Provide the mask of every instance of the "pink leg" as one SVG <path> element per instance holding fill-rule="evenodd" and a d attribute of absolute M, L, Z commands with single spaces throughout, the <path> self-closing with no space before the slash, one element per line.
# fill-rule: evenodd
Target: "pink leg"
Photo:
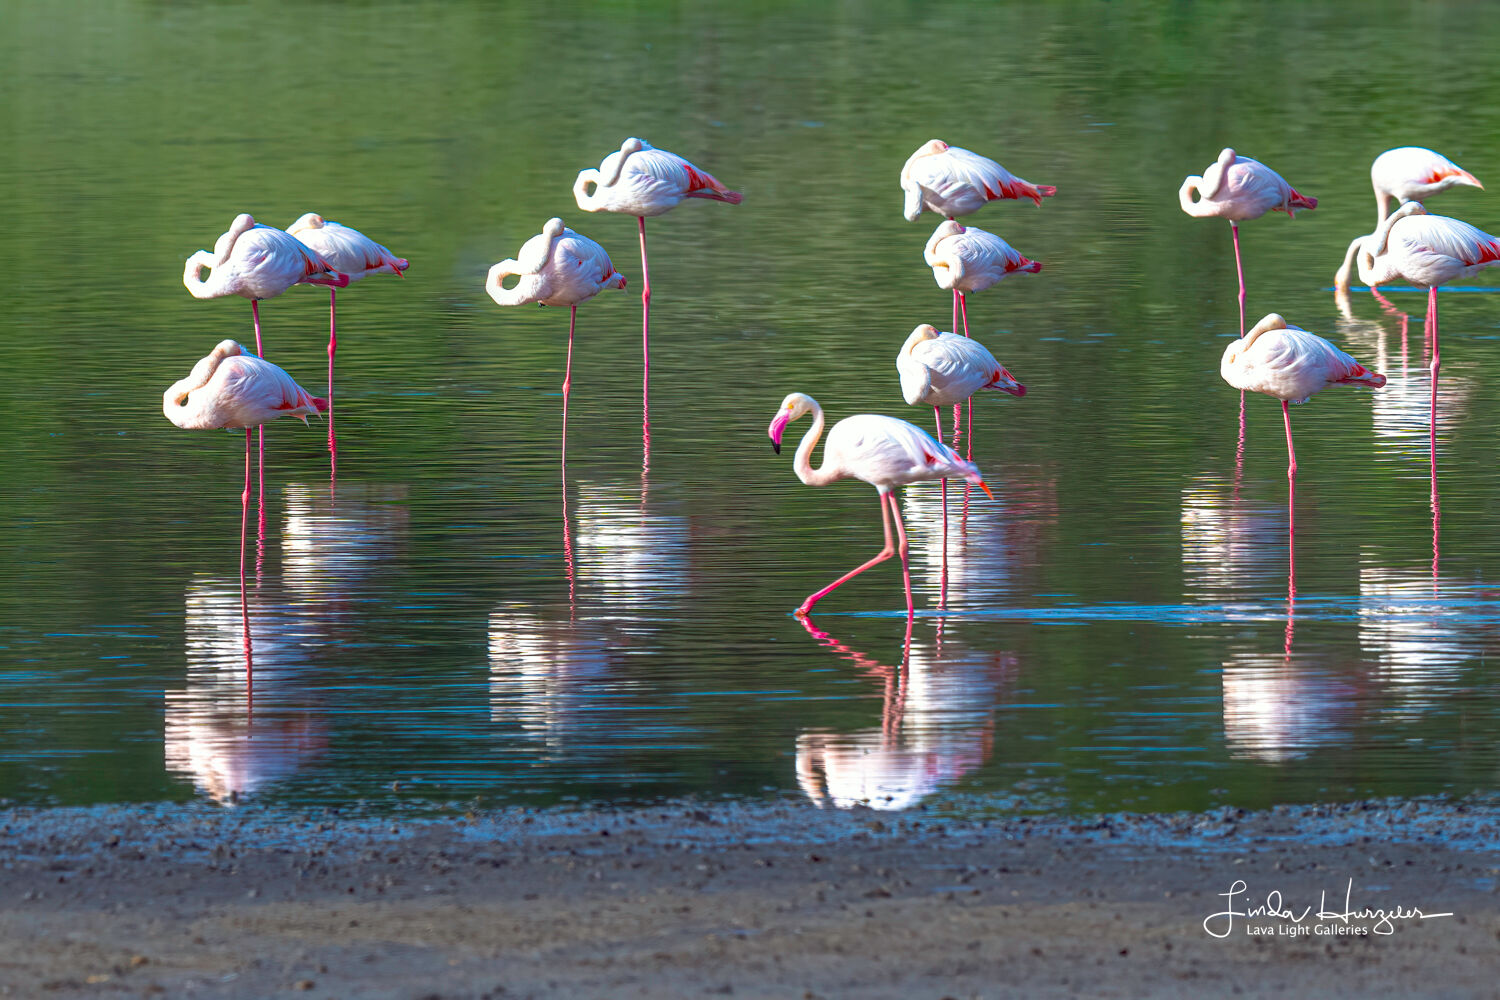
<path fill-rule="evenodd" d="M 972 461 L 972 396 L 966 402 L 966 458 Z M 959 307 L 962 320 L 963 332 L 966 339 L 970 336 L 967 322 L 966 301 L 966 296 L 961 293 L 957 293 Z"/>
<path fill-rule="evenodd" d="M 566 463 L 566 445 L 568 406 L 571 381 L 571 362 L 576 321 L 576 304 L 570 308 L 570 316 L 569 337 L 564 381 L 562 385 L 563 406 L 562 419 L 561 463 L 565 471 Z"/>
<path fill-rule="evenodd" d="M 909 620 L 914 614 L 914 607 L 910 581 L 910 575 L 908 559 L 908 543 L 903 522 L 894 492 L 885 495 L 888 501 L 894 518 L 898 539 L 898 549 L 902 564 L 906 603 Z"/>
<path fill-rule="evenodd" d="M 245 563 L 246 542 L 248 519 L 248 504 L 250 493 L 251 447 L 251 429 L 245 428 L 245 459 L 244 486 L 242 494 L 242 512 L 240 560 L 239 569 L 242 610 L 243 642 L 248 656 L 251 647 L 246 590 Z"/>
<path fill-rule="evenodd" d="M 327 352 L 328 356 L 328 382 L 327 393 L 328 409 L 327 413 L 328 425 L 328 447 L 331 454 L 336 456 L 336 439 L 334 425 L 334 362 L 337 343 L 336 336 L 336 289 L 330 286 L 330 332 Z"/>
<path fill-rule="evenodd" d="M 1289 532 L 1294 535 L 1294 519 L 1295 481 L 1297 466 L 1289 417 L 1289 402 L 1283 399 L 1283 410 L 1289 458 L 1288 476 L 1289 482 Z"/>
<path fill-rule="evenodd" d="M 643 324 L 642 328 L 643 350 L 643 477 L 649 465 L 650 436 L 649 431 L 649 309 L 651 293 L 646 245 L 646 238 L 644 217 L 638 217 L 643 281 L 642 301 L 643 305 Z"/>
<path fill-rule="evenodd" d="M 942 562 L 940 582 L 940 605 L 944 603 L 946 587 L 947 555 L 947 531 L 948 519 L 946 489 L 946 477 L 941 481 L 942 511 Z M 940 407 L 934 406 L 935 421 L 937 429 L 937 440 L 941 443 L 943 439 L 941 428 L 941 418 Z"/>
<path fill-rule="evenodd" d="M 953 292 L 951 329 L 956 333 L 959 328 L 959 307 L 961 295 L 955 288 Z M 959 425 L 960 404 L 954 404 L 953 423 L 955 435 L 953 441 L 956 445 Z"/>
<path fill-rule="evenodd" d="M 1245 312 L 1246 292 L 1243 275 L 1237 222 L 1232 221 L 1231 224 L 1239 290 L 1238 291 L 1239 336 L 1242 340 L 1245 335 Z M 1245 394 L 1242 389 L 1240 400 L 1240 439 L 1243 443 L 1245 429 Z"/>
<path fill-rule="evenodd" d="M 1436 508 L 1438 493 L 1436 458 L 1436 407 L 1440 361 L 1438 325 L 1437 287 L 1432 285 L 1429 289 L 1428 304 L 1428 323 L 1430 331 L 1432 348 L 1430 368 L 1430 464 L 1432 505 Z"/>
<path fill-rule="evenodd" d="M 815 603 L 832 591 L 854 577 L 883 561 L 895 554 L 895 547 L 892 542 L 890 521 L 887 510 L 886 499 L 887 494 L 881 492 L 880 497 L 882 518 L 885 540 L 884 547 L 875 557 L 839 578 L 829 585 L 806 598 L 796 611 L 797 616 L 807 616 Z"/>
<path fill-rule="evenodd" d="M 261 327 L 258 312 L 258 300 L 252 299 L 252 313 L 256 344 L 256 355 L 263 358 Z M 261 469 L 261 492 L 263 501 L 264 432 L 264 425 L 257 426 L 258 454 L 258 459 Z"/>

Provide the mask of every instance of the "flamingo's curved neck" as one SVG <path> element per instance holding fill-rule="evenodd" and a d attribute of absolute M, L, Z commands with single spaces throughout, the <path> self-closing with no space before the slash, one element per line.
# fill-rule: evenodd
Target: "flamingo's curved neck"
<path fill-rule="evenodd" d="M 1377 228 L 1386 221 L 1388 213 L 1388 205 L 1389 195 L 1378 189 L 1374 192 L 1377 200 Z"/>
<path fill-rule="evenodd" d="M 576 179 L 573 188 L 576 202 L 586 210 L 592 210 L 592 206 L 599 194 L 600 178 L 598 170 L 591 168 L 580 171 Z M 595 189 L 592 193 L 587 188 L 590 183 L 595 184 Z"/>
<path fill-rule="evenodd" d="M 1193 196 L 1195 192 L 1199 193 L 1201 199 L 1204 178 L 1194 175 L 1186 178 L 1179 189 L 1179 200 L 1182 210 L 1191 215 L 1198 215 L 1197 204 Z"/>
<path fill-rule="evenodd" d="M 184 285 L 195 298 L 214 298 L 221 281 L 216 280 L 219 274 L 218 266 L 213 255 L 209 252 L 200 250 L 186 260 L 184 272 Z M 210 271 L 208 281 L 203 280 L 201 272 L 207 267 Z"/>
<path fill-rule="evenodd" d="M 1343 262 L 1335 276 L 1335 287 L 1336 291 L 1347 293 L 1350 285 L 1350 277 L 1355 265 L 1356 257 L 1362 253 L 1364 244 L 1367 237 L 1358 237 L 1351 242 Z M 1365 277 L 1365 271 L 1373 269 L 1372 263 L 1367 265 L 1361 257 L 1361 276 Z"/>
<path fill-rule="evenodd" d="M 821 407 L 814 402 L 812 409 L 813 423 L 800 442 L 794 460 L 794 470 L 800 481 L 809 486 L 817 486 L 826 485 L 841 478 L 838 470 L 829 468 L 825 449 L 824 464 L 819 468 L 814 470 L 811 464 L 811 454 L 824 429 L 825 419 Z"/>

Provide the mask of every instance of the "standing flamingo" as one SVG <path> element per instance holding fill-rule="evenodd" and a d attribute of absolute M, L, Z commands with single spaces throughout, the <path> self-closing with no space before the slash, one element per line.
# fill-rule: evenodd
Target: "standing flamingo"
<path fill-rule="evenodd" d="M 904 398 L 909 405 L 929 404 L 933 406 L 938 440 L 942 441 L 941 406 L 949 404 L 955 405 L 954 441 L 958 433 L 956 413 L 958 403 L 968 400 L 972 414 L 972 395 L 980 390 L 995 389 L 1017 396 L 1024 396 L 1027 390 L 976 340 L 949 332 L 940 333 L 930 323 L 916 326 L 895 358 Z M 945 554 L 947 524 L 946 479 L 942 479 L 942 543 Z M 972 460 L 972 424 L 970 420 L 967 460 Z"/>
<path fill-rule="evenodd" d="M 563 391 L 563 426 L 562 459 L 565 466 L 566 449 L 567 406 L 571 381 L 571 363 L 577 306 L 607 288 L 626 288 L 626 278 L 615 270 L 607 253 L 598 243 L 565 227 L 560 218 L 552 218 L 545 225 L 541 234 L 528 240 L 514 259 L 506 259 L 492 266 L 487 276 L 486 291 L 501 306 L 537 303 L 546 306 L 568 306 L 570 310 L 569 339 Z M 502 282 L 513 275 L 520 277 L 517 284 L 509 289 Z"/>
<path fill-rule="evenodd" d="M 1375 159 L 1371 168 L 1371 179 L 1377 202 L 1377 227 L 1387 219 L 1389 198 L 1396 198 L 1399 204 L 1419 202 L 1457 186 L 1471 186 L 1483 189 L 1483 185 L 1470 173 L 1439 153 L 1423 147 L 1406 146 L 1387 150 Z"/>
<path fill-rule="evenodd" d="M 964 336 L 968 337 L 966 294 L 987 289 L 1013 272 L 1036 273 L 1042 269 L 1041 263 L 1024 257 L 1000 237 L 976 227 L 966 227 L 951 218 L 939 224 L 924 248 L 924 258 L 933 271 L 934 277 L 940 288 L 952 290 L 962 318 Z M 972 402 L 969 402 L 967 434 L 972 435 Z M 955 405 L 953 440 L 957 440 L 957 409 Z M 972 458 L 971 445 L 966 453 Z"/>
<path fill-rule="evenodd" d="M 811 468 L 811 453 L 824 429 L 824 414 L 818 403 L 808 395 L 796 392 L 787 395 L 767 431 L 779 455 L 786 424 L 811 411 L 814 421 L 797 448 L 793 469 L 804 484 L 817 487 L 845 478 L 858 478 L 878 488 L 885 542 L 881 551 L 873 558 L 805 599 L 795 613 L 806 617 L 817 601 L 847 581 L 900 551 L 908 616 L 914 613 L 909 571 L 907 535 L 892 491 L 910 483 L 958 476 L 976 484 L 992 497 L 976 466 L 914 425 L 889 416 L 865 414 L 842 419 L 830 430 L 821 468 Z M 900 548 L 892 546 L 890 517 L 894 519 Z"/>
<path fill-rule="evenodd" d="M 214 252 L 198 250 L 185 262 L 184 285 L 195 298 L 206 299 L 237 295 L 251 299 L 257 356 L 264 356 L 258 309 L 258 300 L 278 296 L 297 283 L 321 284 L 343 288 L 351 280 L 317 253 L 283 230 L 256 223 L 249 213 L 240 213 L 226 232 L 216 240 Z M 258 443 L 263 493 L 264 440 L 262 430 L 258 430 Z M 203 268 L 210 269 L 209 279 L 202 280 Z"/>
<path fill-rule="evenodd" d="M 605 211 L 637 216 L 638 221 L 643 277 L 643 354 L 644 358 L 643 393 L 649 382 L 649 309 L 651 294 L 646 247 L 645 218 L 661 215 L 675 207 L 686 198 L 699 198 L 739 205 L 743 196 L 728 189 L 715 178 L 678 155 L 654 147 L 640 138 L 630 137 L 622 143 L 619 150 L 606 155 L 598 169 L 585 169 L 578 174 L 573 189 L 578 208 L 591 212 Z"/>
<path fill-rule="evenodd" d="M 1357 266 L 1359 277 L 1372 288 L 1399 278 L 1428 289 L 1428 305 L 1425 327 L 1431 339 L 1429 432 L 1432 500 L 1437 503 L 1436 442 L 1437 418 L 1436 403 L 1440 357 L 1438 328 L 1437 287 L 1457 279 L 1472 277 L 1484 269 L 1500 263 L 1500 240 L 1469 224 L 1453 218 L 1431 214 L 1420 202 L 1408 202 L 1389 215 L 1372 234 L 1353 240 L 1335 277 L 1335 294 L 1347 295 L 1351 270 Z"/>
<path fill-rule="evenodd" d="M 1258 218 L 1269 211 L 1283 211 L 1293 218 L 1297 209 L 1316 209 L 1317 199 L 1300 194 L 1272 169 L 1255 160 L 1237 155 L 1234 149 L 1226 147 L 1201 176 L 1186 177 L 1179 190 L 1181 209 L 1193 217 L 1224 217 L 1231 222 L 1239 287 L 1239 327 L 1241 339 L 1245 336 L 1245 308 L 1246 294 L 1239 246 L 1238 225 L 1240 221 Z"/>
<path fill-rule="evenodd" d="M 306 415 L 327 410 L 327 401 L 308 394 L 282 368 L 248 353 L 235 341 L 228 339 L 221 341 L 210 354 L 196 363 L 190 375 L 169 388 L 163 395 L 163 412 L 172 423 L 184 429 L 245 429 L 245 473 L 242 512 L 240 571 L 243 601 L 245 537 L 250 486 L 250 429 L 282 416 L 300 417 L 306 424 Z"/>
<path fill-rule="evenodd" d="M 356 230 L 313 213 L 305 213 L 287 228 L 287 232 L 320 255 L 339 271 L 347 275 L 350 283 L 372 274 L 393 273 L 400 277 L 409 266 L 409 261 L 396 257 L 386 248 Z M 331 454 L 336 452 L 333 405 L 334 360 L 336 349 L 336 288 L 342 286 L 330 286 L 330 332 L 328 348 L 328 444 Z"/>
<path fill-rule="evenodd" d="M 1305 403 L 1314 394 L 1331 385 L 1358 384 L 1378 388 L 1387 384 L 1385 375 L 1371 372 L 1327 340 L 1300 328 L 1289 326 L 1281 315 L 1272 313 L 1265 316 L 1245 337 L 1235 340 L 1226 348 L 1221 361 L 1221 377 L 1235 388 L 1263 393 L 1281 399 L 1288 447 L 1289 523 L 1294 534 L 1294 492 L 1297 467 L 1289 416 L 1289 403 Z"/>

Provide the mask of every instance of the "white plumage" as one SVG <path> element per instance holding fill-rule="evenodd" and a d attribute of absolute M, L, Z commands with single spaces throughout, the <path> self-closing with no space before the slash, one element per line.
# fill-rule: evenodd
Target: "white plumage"
<path fill-rule="evenodd" d="M 1221 374 L 1226 382 L 1238 389 L 1263 393 L 1290 403 L 1303 403 L 1323 388 L 1337 384 L 1362 384 L 1377 388 L 1386 384 L 1385 376 L 1368 371 L 1353 358 L 1323 338 L 1297 327 L 1289 326 L 1281 316 L 1275 313 L 1266 315 L 1244 338 L 1235 340 L 1226 349 L 1221 360 Z"/>
<path fill-rule="evenodd" d="M 1387 218 L 1388 198 L 1395 197 L 1401 205 L 1410 202 L 1424 202 L 1428 198 L 1457 186 L 1484 187 L 1474 176 L 1446 157 L 1428 148 L 1407 146 L 1390 149 L 1379 155 L 1371 165 L 1371 181 L 1377 201 L 1377 226 Z"/>
<path fill-rule="evenodd" d="M 940 288 L 967 294 L 989 288 L 1014 272 L 1037 273 L 1043 268 L 1040 263 L 1026 258 L 1001 238 L 977 227 L 965 226 L 953 220 L 943 220 L 934 231 L 924 249 L 924 260 L 932 268 L 935 280 Z"/>
<path fill-rule="evenodd" d="M 319 254 L 339 271 L 347 274 L 351 282 L 371 274 L 393 273 L 399 276 L 409 267 L 409 261 L 397 257 L 387 248 L 371 239 L 359 231 L 313 213 L 306 213 L 288 227 L 287 232 Z"/>
<path fill-rule="evenodd" d="M 928 323 L 915 328 L 903 345 L 896 359 L 904 399 L 908 404 L 940 406 L 962 402 L 981 389 L 994 389 L 1022 397 L 1027 390 L 995 358 L 992 353 L 976 340 L 949 332 L 940 332 Z"/>
<path fill-rule="evenodd" d="M 1335 287 L 1341 291 L 1348 291 L 1351 270 L 1356 266 L 1361 280 L 1372 287 L 1399 279 L 1430 288 L 1458 279 L 1470 277 L 1489 267 L 1500 264 L 1500 239 L 1460 220 L 1429 213 L 1420 203 L 1410 202 L 1397 209 L 1370 235 L 1358 238 L 1351 243 L 1342 266 L 1335 277 Z"/>
<path fill-rule="evenodd" d="M 306 415 L 326 410 L 326 401 L 312 396 L 303 389 L 280 367 L 244 351 L 236 341 L 225 339 L 196 364 L 188 377 L 176 383 L 164 393 L 163 410 L 169 421 L 185 429 L 251 428 L 281 416 L 301 417 L 306 423 Z"/>
<path fill-rule="evenodd" d="M 597 242 L 565 227 L 560 218 L 553 218 L 546 223 L 542 232 L 525 243 L 515 258 L 503 260 L 491 267 L 485 285 L 486 291 L 498 305 L 516 305 L 536 302 L 548 306 L 575 306 L 593 297 L 605 288 L 625 288 L 625 277 L 615 270 L 607 253 Z M 509 290 L 501 283 L 510 275 L 519 275 L 519 282 Z"/>
<path fill-rule="evenodd" d="M 1269 211 L 1282 211 L 1293 217 L 1296 210 L 1316 208 L 1317 199 L 1301 195 L 1273 169 L 1251 158 L 1240 156 L 1231 148 L 1224 148 L 1215 163 L 1210 165 L 1201 176 L 1194 175 L 1186 178 L 1178 191 L 1183 212 L 1196 217 L 1222 217 L 1236 222 L 1257 218 Z M 1192 200 L 1195 192 L 1199 200 Z"/>
<path fill-rule="evenodd" d="M 251 215 L 242 212 L 229 229 L 218 238 L 213 253 L 200 250 L 186 260 L 183 283 L 193 296 L 202 299 L 238 295 L 254 300 L 270 298 L 281 294 L 293 285 L 302 282 L 344 287 L 350 279 L 316 252 L 285 231 L 256 223 Z M 201 276 L 204 268 L 210 269 L 209 279 L 203 280 Z"/>
<path fill-rule="evenodd" d="M 1015 176 L 995 161 L 938 139 L 933 139 L 924 144 L 907 159 L 900 173 L 900 184 L 904 193 L 904 214 L 908 221 L 916 221 L 924 209 L 946 216 L 956 216 L 972 213 L 991 200 L 1029 198 L 1040 204 L 1042 198 L 1056 195 L 1056 188 L 1048 185 L 1036 185 Z"/>
<path fill-rule="evenodd" d="M 574 186 L 575 199 L 580 209 L 591 212 L 607 211 L 643 217 L 657 216 L 670 210 L 686 198 L 703 198 L 737 204 L 743 199 L 739 193 L 727 190 L 716 178 L 676 154 L 655 148 L 642 139 L 630 137 L 618 149 L 607 155 L 598 169 L 585 169 L 579 173 Z"/>

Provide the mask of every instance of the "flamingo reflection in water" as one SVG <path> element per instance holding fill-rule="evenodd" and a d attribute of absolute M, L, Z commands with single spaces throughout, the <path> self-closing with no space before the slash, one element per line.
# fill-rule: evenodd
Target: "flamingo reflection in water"
<path fill-rule="evenodd" d="M 846 733 L 811 730 L 799 734 L 796 744 L 796 775 L 800 787 L 816 805 L 844 808 L 859 806 L 882 810 L 907 809 L 979 768 L 992 756 L 995 734 L 994 712 L 1018 670 L 1014 653 L 982 652 L 948 638 L 912 642 L 909 629 L 899 665 L 893 667 L 852 649 L 802 618 L 802 624 L 814 639 L 854 665 L 881 687 L 882 725 Z"/>
<path fill-rule="evenodd" d="M 573 536 L 565 539 L 565 548 L 573 554 L 571 570 L 586 597 L 596 597 L 617 613 L 624 612 L 628 618 L 642 617 L 639 613 L 673 603 L 687 595 L 688 582 L 689 529 L 687 517 L 662 512 L 661 505 L 650 500 L 648 492 L 635 493 L 631 487 L 578 480 L 570 494 L 575 497 L 567 523 L 572 526 Z"/>
<path fill-rule="evenodd" d="M 516 722 L 524 733 L 536 737 L 550 750 L 561 750 L 587 727 L 591 709 L 630 682 L 611 678 L 612 656 L 625 656 L 632 637 L 600 620 L 581 621 L 549 619 L 523 606 L 507 606 L 492 611 L 489 621 L 490 697 L 492 721 L 502 724 Z"/>
<path fill-rule="evenodd" d="M 1024 585 L 1017 577 L 1043 565 L 1046 539 L 1057 521 L 1056 483 L 1042 471 L 1013 467 L 1007 469 L 1007 479 L 993 502 L 963 508 L 958 542 L 944 552 L 941 540 L 943 528 L 940 490 L 932 483 L 913 484 L 904 491 L 901 499 L 913 551 L 919 555 L 913 562 L 914 587 L 937 593 L 939 606 L 946 607 L 950 592 L 964 606 L 990 605 L 1016 594 Z"/>
<path fill-rule="evenodd" d="M 294 605 L 253 598 L 249 619 L 254 652 L 245 646 L 239 582 L 214 578 L 197 578 L 186 591 L 186 680 L 184 688 L 165 691 L 164 741 L 166 770 L 191 780 L 199 791 L 218 803 L 233 804 L 291 776 L 323 755 L 328 743 L 327 723 L 306 685 L 307 648 L 322 641 L 316 618 L 294 614 Z"/>
<path fill-rule="evenodd" d="M 1412 720 L 1442 700 L 1458 696 L 1465 669 L 1483 659 L 1495 649 L 1493 618 L 1497 589 L 1476 582 L 1432 575 L 1423 567 L 1397 568 L 1380 565 L 1373 549 L 1362 550 L 1359 574 L 1359 643 L 1363 660 L 1374 667 L 1372 675 L 1391 694 L 1399 707 L 1390 715 L 1393 719 Z M 1476 622 L 1476 613 L 1485 621 Z"/>
<path fill-rule="evenodd" d="M 1288 535 L 1287 509 L 1279 503 L 1252 502 L 1239 497 L 1233 483 L 1208 474 L 1197 476 L 1181 493 L 1181 552 L 1184 595 L 1187 600 L 1220 604 L 1226 601 L 1257 598 L 1267 593 L 1288 570 L 1288 561 L 1281 544 Z"/>
<path fill-rule="evenodd" d="M 319 600 L 322 613 L 349 600 L 352 587 L 385 564 L 405 546 L 409 527 L 406 486 L 345 482 L 339 486 L 336 500 L 331 484 L 288 483 L 283 491 L 282 576 L 286 588 L 298 598 Z"/>

